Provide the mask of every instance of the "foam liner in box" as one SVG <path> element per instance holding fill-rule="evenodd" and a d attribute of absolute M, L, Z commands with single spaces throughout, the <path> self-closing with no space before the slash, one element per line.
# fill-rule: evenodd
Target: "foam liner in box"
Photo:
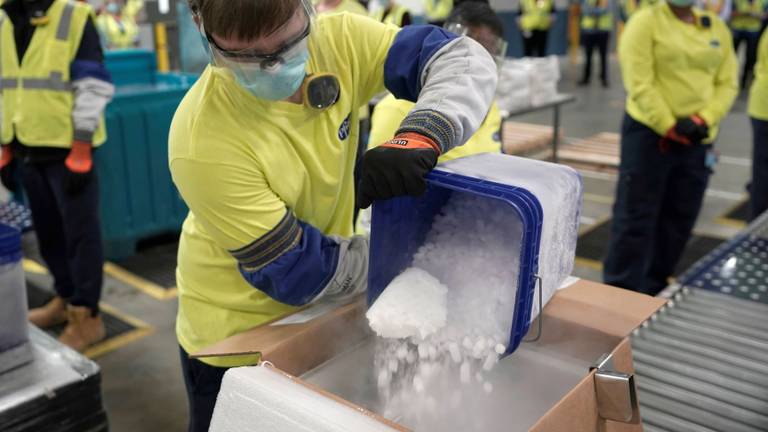
<path fill-rule="evenodd" d="M 225 374 L 217 400 L 209 432 L 239 432 L 244 431 L 277 432 L 389 432 L 401 430 L 380 421 L 368 412 L 337 401 L 295 380 L 291 377 L 269 366 L 231 368 Z"/>

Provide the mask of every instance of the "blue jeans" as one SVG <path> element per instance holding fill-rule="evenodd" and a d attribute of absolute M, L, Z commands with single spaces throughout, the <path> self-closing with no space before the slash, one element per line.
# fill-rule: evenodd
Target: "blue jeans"
<path fill-rule="evenodd" d="M 753 133 L 753 154 L 752 177 L 750 192 L 751 215 L 753 220 L 768 209 L 768 121 L 751 118 Z"/>
<path fill-rule="evenodd" d="M 622 127 L 620 168 L 613 213 L 612 228 L 607 257 L 604 262 L 603 277 L 606 284 L 654 295 L 666 287 L 668 278 L 672 275 L 691 233 L 701 207 L 711 171 L 706 165 L 706 153 L 711 146 L 698 145 L 690 147 L 672 143 L 668 152 L 662 153 L 657 145 L 661 137 L 648 127 L 625 115 Z"/>

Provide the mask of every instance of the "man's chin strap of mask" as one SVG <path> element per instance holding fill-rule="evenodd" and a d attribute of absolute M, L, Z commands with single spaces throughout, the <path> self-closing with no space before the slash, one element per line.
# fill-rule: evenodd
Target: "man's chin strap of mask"
<path fill-rule="evenodd" d="M 304 104 L 309 107 L 314 109 L 321 110 L 327 109 L 333 105 L 338 101 L 340 94 L 340 86 L 338 78 L 335 75 L 327 73 L 320 73 L 307 76 L 304 81 L 302 88 Z"/>

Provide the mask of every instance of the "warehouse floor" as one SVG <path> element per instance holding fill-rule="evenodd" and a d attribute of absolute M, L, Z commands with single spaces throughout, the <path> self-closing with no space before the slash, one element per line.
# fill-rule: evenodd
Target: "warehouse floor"
<path fill-rule="evenodd" d="M 153 430 L 171 432 L 185 430 L 187 410 L 184 390 L 178 360 L 178 347 L 174 333 L 174 322 L 177 304 L 175 299 L 158 300 L 129 285 L 108 277 L 106 282 L 103 301 L 125 314 L 143 321 L 151 332 L 95 359 L 102 368 L 102 387 L 112 432 Z M 710 183 L 704 208 L 696 228 L 697 232 L 725 238 L 737 232 L 738 228 L 718 223 L 716 219 L 743 198 L 750 171 L 751 131 L 745 111 L 746 100 L 743 96 L 736 104 L 731 115 L 725 120 L 718 145 L 722 158 Z M 578 88 L 573 85 L 581 71 L 566 66 L 561 91 L 577 94 L 579 101 L 564 107 L 562 117 L 565 135 L 570 138 L 582 138 L 601 132 L 618 132 L 623 112 L 623 91 L 614 61 L 612 89 L 603 90 L 596 81 L 591 88 Z M 581 221 L 583 230 L 609 218 L 615 180 L 614 175 L 583 172 L 585 196 Z M 593 265 L 577 265 L 575 275 L 600 281 L 600 270 Z M 551 123 L 551 112 L 543 112 L 515 118 L 516 121 L 546 124 Z M 46 275 L 32 274 L 30 278 L 43 282 L 47 280 Z"/>

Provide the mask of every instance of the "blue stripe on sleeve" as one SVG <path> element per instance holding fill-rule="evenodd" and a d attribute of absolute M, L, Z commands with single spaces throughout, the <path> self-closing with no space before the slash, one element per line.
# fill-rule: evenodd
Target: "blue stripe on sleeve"
<path fill-rule="evenodd" d="M 307 304 L 315 298 L 330 281 L 335 273 L 339 257 L 339 245 L 332 239 L 324 235 L 316 228 L 299 220 L 303 232 L 299 244 L 281 255 L 270 263 L 257 271 L 249 272 L 240 265 L 240 272 L 249 283 L 275 300 L 289 305 L 298 306 Z"/>
<path fill-rule="evenodd" d="M 458 36 L 441 28 L 429 25 L 411 25 L 400 30 L 388 52 L 384 67 L 384 79 L 386 88 L 397 98 L 416 102 L 421 89 L 421 78 L 423 70 L 433 55 L 449 42 Z"/>
<path fill-rule="evenodd" d="M 111 83 L 111 76 L 103 63 L 98 61 L 86 60 L 79 60 L 75 59 L 70 66 L 70 73 L 71 81 L 76 81 L 85 78 L 94 78 L 106 82 Z"/>

